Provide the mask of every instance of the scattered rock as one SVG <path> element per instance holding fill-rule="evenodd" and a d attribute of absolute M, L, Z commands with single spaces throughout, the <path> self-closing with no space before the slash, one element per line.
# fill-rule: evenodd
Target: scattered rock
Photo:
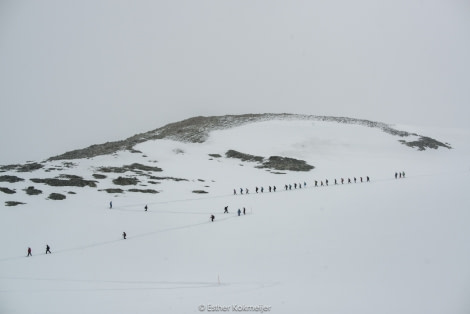
<path fill-rule="evenodd" d="M 48 198 L 48 199 L 53 200 L 63 200 L 67 197 L 65 195 L 58 193 L 51 193 Z"/>
<path fill-rule="evenodd" d="M 5 206 L 14 206 L 27 204 L 25 203 L 14 201 L 6 201 L 5 204 Z"/>
<path fill-rule="evenodd" d="M 209 192 L 202 190 L 193 190 L 192 193 L 202 194 L 206 194 Z"/>
<path fill-rule="evenodd" d="M 15 176 L 7 175 L 2 175 L 4 176 L 0 176 L 0 182 L 5 182 L 14 183 L 22 181 L 24 181 L 24 179 Z"/>
<path fill-rule="evenodd" d="M 130 189 L 127 191 L 131 192 L 135 192 L 146 193 L 155 194 L 159 193 L 158 191 L 150 189 Z"/>
<path fill-rule="evenodd" d="M 129 177 L 118 177 L 118 178 L 113 180 L 113 183 L 117 185 L 135 185 L 140 182 L 137 178 Z"/>
<path fill-rule="evenodd" d="M 452 149 L 452 147 L 436 140 L 428 137 L 421 136 L 418 140 L 414 141 L 410 141 L 408 142 L 404 140 L 399 140 L 401 143 L 410 147 L 414 147 L 418 148 L 419 151 L 424 151 L 426 148 L 437 149 L 440 147 L 449 148 L 447 149 Z"/>
<path fill-rule="evenodd" d="M 124 191 L 122 189 L 118 188 L 107 188 L 109 189 L 99 190 L 100 191 L 106 191 L 108 193 L 123 193 Z"/>
<path fill-rule="evenodd" d="M 8 194 L 14 194 L 17 192 L 14 190 L 12 190 L 8 188 L 0 187 L 0 191 L 5 193 Z"/>
<path fill-rule="evenodd" d="M 220 158 L 223 157 L 219 154 L 207 154 L 210 156 L 214 158 Z"/>
<path fill-rule="evenodd" d="M 259 168 L 268 168 L 276 170 L 299 171 L 309 171 L 315 167 L 307 164 L 305 161 L 292 158 L 276 156 L 271 156 L 268 160 L 263 163 Z"/>
<path fill-rule="evenodd" d="M 93 177 L 96 179 L 103 179 L 107 178 L 107 176 L 102 174 L 93 174 Z"/>
<path fill-rule="evenodd" d="M 29 195 L 37 195 L 42 194 L 42 191 L 38 189 L 36 189 L 32 186 L 29 187 L 23 190 Z"/>
<path fill-rule="evenodd" d="M 230 150 L 225 153 L 226 157 L 231 158 L 235 158 L 239 159 L 243 161 L 260 162 L 261 162 L 265 159 L 263 157 L 246 154 L 232 150 Z"/>
<path fill-rule="evenodd" d="M 78 176 L 65 175 L 60 177 L 70 177 L 67 179 L 56 178 L 44 179 L 34 178 L 29 180 L 35 183 L 41 183 L 46 184 L 52 186 L 70 186 L 83 187 L 87 186 L 92 187 L 96 187 L 96 181 L 86 180 Z"/>

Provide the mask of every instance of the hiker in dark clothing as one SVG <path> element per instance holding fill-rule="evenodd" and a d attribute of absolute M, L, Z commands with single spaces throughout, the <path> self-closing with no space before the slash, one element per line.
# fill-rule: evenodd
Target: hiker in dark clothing
<path fill-rule="evenodd" d="M 145 208 L 145 212 L 146 211 L 148 210 L 148 206 L 146 204 L 144 208 Z"/>
<path fill-rule="evenodd" d="M 27 254 L 28 252 L 27 257 L 32 256 L 32 251 L 30 247 L 28 247 Z"/>
<path fill-rule="evenodd" d="M 337 185 L 337 179 L 335 177 L 334 181 L 335 183 L 333 184 Z"/>
<path fill-rule="evenodd" d="M 348 179 L 348 183 L 351 183 L 351 179 L 349 177 Z"/>
<path fill-rule="evenodd" d="M 241 210 L 239 208 L 238 210 L 238 216 L 242 215 L 241 214 Z"/>
<path fill-rule="evenodd" d="M 297 186 L 297 183 L 294 183 L 294 187 L 296 190 Z"/>
<path fill-rule="evenodd" d="M 274 186 L 273 189 L 274 193 L 276 190 L 276 186 Z"/>
<path fill-rule="evenodd" d="M 318 183 L 315 179 L 315 187 L 318 187 Z"/>
<path fill-rule="evenodd" d="M 224 211 L 224 213 L 229 213 L 228 210 L 228 206 L 225 206 Z"/>
<path fill-rule="evenodd" d="M 264 191 L 264 188 L 262 186 L 261 188 L 261 193 L 265 192 Z"/>
<path fill-rule="evenodd" d="M 395 178 L 396 180 L 398 175 L 396 171 L 395 173 Z"/>
<path fill-rule="evenodd" d="M 289 186 L 285 185 L 285 189 L 287 192 L 288 187 Z"/>
<path fill-rule="evenodd" d="M 211 215 L 210 218 L 212 222 L 214 221 L 215 217 L 214 215 Z"/>
<path fill-rule="evenodd" d="M 272 190 L 271 186 L 270 185 L 268 189 L 270 193 Z"/>
<path fill-rule="evenodd" d="M 328 186 L 328 179 L 326 179 L 326 186 Z"/>
<path fill-rule="evenodd" d="M 244 206 L 243 208 L 243 214 L 245 215 L 246 214 L 246 210 Z"/>
<path fill-rule="evenodd" d="M 405 172 L 402 172 L 402 177 L 405 178 Z"/>
<path fill-rule="evenodd" d="M 258 187 L 256 187 L 255 190 L 256 193 L 258 193 Z"/>
<path fill-rule="evenodd" d="M 123 232 L 122 237 L 123 235 L 123 239 L 126 239 L 127 235 L 126 232 Z"/>
<path fill-rule="evenodd" d="M 354 176 L 354 181 L 356 184 L 356 178 Z"/>
<path fill-rule="evenodd" d="M 246 190 L 246 194 L 249 194 L 249 191 L 247 187 Z"/>
<path fill-rule="evenodd" d="M 49 254 L 47 253 L 51 254 L 50 247 L 49 245 L 46 245 L 46 254 Z"/>
<path fill-rule="evenodd" d="M 108 208 L 112 209 L 112 201 L 110 201 L 109 205 L 110 207 Z"/>
<path fill-rule="evenodd" d="M 240 194 L 243 194 L 243 190 L 244 189 L 240 188 Z"/>
<path fill-rule="evenodd" d="M 341 178 L 341 184 L 344 184 L 344 178 Z"/>
<path fill-rule="evenodd" d="M 370 182 L 370 179 L 368 175 L 366 178 L 367 182 Z"/>

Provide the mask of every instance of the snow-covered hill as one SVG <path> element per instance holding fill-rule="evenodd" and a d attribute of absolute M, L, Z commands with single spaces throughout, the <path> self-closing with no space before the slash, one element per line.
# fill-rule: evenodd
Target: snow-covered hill
<path fill-rule="evenodd" d="M 136 141 L 110 153 L 79 159 L 53 158 L 44 162 L 2 167 L 0 175 L 0 203 L 0 234 L 3 240 L 0 255 L 0 313 L 188 313 L 209 312 L 328 313 L 468 313 L 470 309 L 470 248 L 468 244 L 470 215 L 469 176 L 469 130 L 429 129 L 401 126 L 392 128 L 407 133 L 406 141 L 435 138 L 448 147 L 428 148 L 423 151 L 402 144 L 403 137 L 363 123 L 339 123 L 334 120 L 278 117 L 205 129 L 204 141 L 181 141 L 170 136 Z M 52 254 L 45 255 L 45 244 L 51 245 Z M 395 178 L 395 172 L 405 172 L 405 178 Z M 32 248 L 32 257 L 26 257 L 28 247 Z M 247 215 L 236 215 L 244 207 Z M 226 205 L 230 213 L 223 214 Z"/>

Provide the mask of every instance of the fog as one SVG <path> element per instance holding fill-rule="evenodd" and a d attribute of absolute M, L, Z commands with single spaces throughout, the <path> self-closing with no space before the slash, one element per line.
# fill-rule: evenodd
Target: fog
<path fill-rule="evenodd" d="M 118 140 L 193 116 L 275 112 L 282 112 L 362 118 L 389 123 L 449 127 L 467 127 L 470 114 L 470 4 L 466 1 L 327 1 L 178 1 L 27 1 L 4 1 L 0 2 L 0 126 L 1 164 L 40 160 L 71 150 L 109 141 Z"/>

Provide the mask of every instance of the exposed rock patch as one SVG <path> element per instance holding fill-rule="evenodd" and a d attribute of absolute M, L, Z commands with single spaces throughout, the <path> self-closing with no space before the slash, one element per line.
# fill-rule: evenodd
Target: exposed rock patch
<path fill-rule="evenodd" d="M 239 159 L 243 161 L 257 162 L 261 162 L 265 159 L 263 157 L 257 156 L 252 155 L 243 153 L 234 150 L 230 150 L 225 153 L 226 157 L 231 158 L 235 158 Z"/>
<path fill-rule="evenodd" d="M 271 156 L 268 160 L 263 162 L 263 164 L 258 168 L 266 168 L 278 170 L 297 171 L 309 171 L 315 168 L 304 161 L 292 158 L 276 156 Z"/>
<path fill-rule="evenodd" d="M 0 176 L 0 182 L 16 183 L 17 182 L 24 181 L 24 179 L 15 176 L 7 175 L 2 175 L 4 176 Z"/>
<path fill-rule="evenodd" d="M 89 180 L 85 180 L 82 178 L 78 176 L 68 175 L 63 175 L 58 178 L 41 179 L 37 178 L 30 179 L 32 182 L 37 183 L 41 183 L 46 184 L 52 186 L 70 186 L 83 187 L 87 186 L 92 187 L 96 187 L 96 181 Z"/>
<path fill-rule="evenodd" d="M 17 192 L 14 190 L 12 190 L 8 188 L 0 187 L 0 191 L 7 194 L 14 194 Z"/>
<path fill-rule="evenodd" d="M 29 187 L 23 190 L 27 193 L 25 194 L 32 195 L 37 195 L 42 194 L 42 191 L 38 189 L 36 189 L 32 186 Z"/>
<path fill-rule="evenodd" d="M 26 204 L 26 203 L 14 201 L 6 201 L 5 204 L 5 206 L 13 206 L 22 205 Z"/>
<path fill-rule="evenodd" d="M 58 193 L 51 193 L 48 198 L 48 199 L 53 200 L 63 200 L 67 197 L 65 195 Z"/>
<path fill-rule="evenodd" d="M 150 189 L 130 189 L 127 191 L 131 192 L 135 192 L 146 193 L 155 194 L 159 193 L 158 191 Z"/>
<path fill-rule="evenodd" d="M 209 192 L 202 190 L 193 190 L 192 193 L 201 194 L 206 194 Z"/>
<path fill-rule="evenodd" d="M 113 179 L 113 183 L 117 185 L 135 185 L 140 182 L 137 178 L 129 177 L 118 177 L 117 179 Z"/>
<path fill-rule="evenodd" d="M 451 149 L 451 146 L 438 141 L 429 137 L 421 136 L 418 140 L 414 141 L 410 141 L 408 142 L 404 140 L 399 140 L 401 143 L 410 147 L 418 148 L 419 151 L 424 151 L 426 148 L 437 149 L 440 147 Z"/>

